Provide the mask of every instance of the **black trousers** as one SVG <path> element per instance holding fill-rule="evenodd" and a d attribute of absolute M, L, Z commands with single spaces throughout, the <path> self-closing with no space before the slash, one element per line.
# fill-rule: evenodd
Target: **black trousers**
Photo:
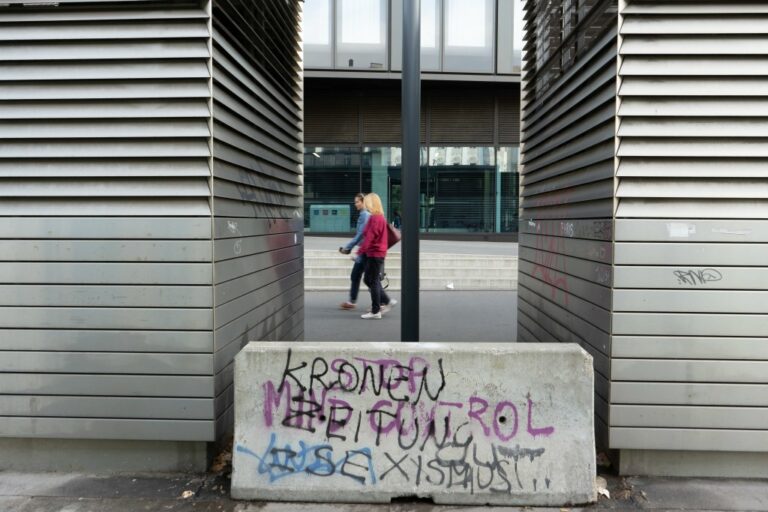
<path fill-rule="evenodd" d="M 379 312 L 382 304 L 389 304 L 390 300 L 388 296 L 381 287 L 381 278 L 384 268 L 384 258 L 378 258 L 366 257 L 365 267 L 363 280 L 368 287 L 370 292 L 372 307 L 371 312 L 375 314 Z"/>

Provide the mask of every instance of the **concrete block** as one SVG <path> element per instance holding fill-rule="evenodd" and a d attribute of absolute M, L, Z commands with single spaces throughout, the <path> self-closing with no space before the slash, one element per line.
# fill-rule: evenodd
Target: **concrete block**
<path fill-rule="evenodd" d="M 283 343 L 253 342 L 235 358 L 235 439 L 232 490 L 233 498 L 284 501 L 385 503 L 396 497 L 431 497 L 435 503 L 559 506 L 591 502 L 596 499 L 593 415 L 593 359 L 575 344 L 396 343 Z"/>

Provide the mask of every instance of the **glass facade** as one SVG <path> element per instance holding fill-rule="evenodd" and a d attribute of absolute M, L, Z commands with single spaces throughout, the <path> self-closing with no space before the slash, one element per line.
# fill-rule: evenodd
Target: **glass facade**
<path fill-rule="evenodd" d="M 520 72 L 520 54 L 522 46 L 522 0 L 421 0 L 421 65 L 423 71 L 441 73 L 516 74 Z M 401 71 L 401 50 L 403 4 L 405 0 L 304 0 L 303 17 L 304 69 L 387 71 Z"/>
<path fill-rule="evenodd" d="M 388 27 L 388 2 L 384 0 L 337 0 L 336 11 L 336 23 L 337 27 L 336 36 L 336 67 L 348 69 L 383 70 L 387 69 Z"/>
<path fill-rule="evenodd" d="M 311 0 L 304 3 L 303 12 L 303 20 L 307 20 L 302 23 L 302 36 L 304 51 L 304 60 L 317 67 L 328 68 L 333 66 L 332 50 L 333 46 L 332 37 L 332 5 L 331 0 Z"/>
<path fill-rule="evenodd" d="M 494 36 L 495 2 L 491 0 L 444 0 L 445 33 L 444 44 L 443 72 L 494 73 Z"/>
<path fill-rule="evenodd" d="M 422 149 L 420 204 L 420 227 L 423 232 L 436 233 L 508 233 L 517 231 L 519 177 L 517 171 L 518 147 L 430 147 Z M 357 212 L 352 202 L 357 192 L 375 192 L 380 195 L 389 221 L 402 214 L 401 199 L 402 158 L 400 146 L 381 147 L 308 147 L 305 151 L 305 228 L 308 232 L 323 233 L 348 233 L 353 231 L 357 218 Z"/>
<path fill-rule="evenodd" d="M 421 3 L 420 35 L 421 39 L 420 62 L 422 71 L 441 71 L 441 43 L 442 39 L 441 35 L 442 27 L 440 21 L 440 13 L 438 0 L 423 0 Z"/>

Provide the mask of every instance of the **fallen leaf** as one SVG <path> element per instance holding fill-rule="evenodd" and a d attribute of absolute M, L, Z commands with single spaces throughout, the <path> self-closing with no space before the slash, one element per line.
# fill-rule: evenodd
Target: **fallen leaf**
<path fill-rule="evenodd" d="M 597 489 L 598 495 L 603 496 L 608 499 L 611 499 L 610 493 L 607 489 L 607 482 L 605 478 L 598 476 L 595 481 Z"/>
<path fill-rule="evenodd" d="M 634 486 L 626 479 L 628 478 L 622 478 L 620 484 L 622 489 L 628 490 L 632 490 Z"/>

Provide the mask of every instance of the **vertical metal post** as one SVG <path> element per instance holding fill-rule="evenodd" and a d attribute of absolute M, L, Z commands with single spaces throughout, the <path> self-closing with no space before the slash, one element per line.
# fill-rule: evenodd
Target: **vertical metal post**
<path fill-rule="evenodd" d="M 419 342 L 419 210 L 420 174 L 420 0 L 403 0 L 402 108 L 401 112 L 402 134 L 402 275 L 401 342 Z"/>

